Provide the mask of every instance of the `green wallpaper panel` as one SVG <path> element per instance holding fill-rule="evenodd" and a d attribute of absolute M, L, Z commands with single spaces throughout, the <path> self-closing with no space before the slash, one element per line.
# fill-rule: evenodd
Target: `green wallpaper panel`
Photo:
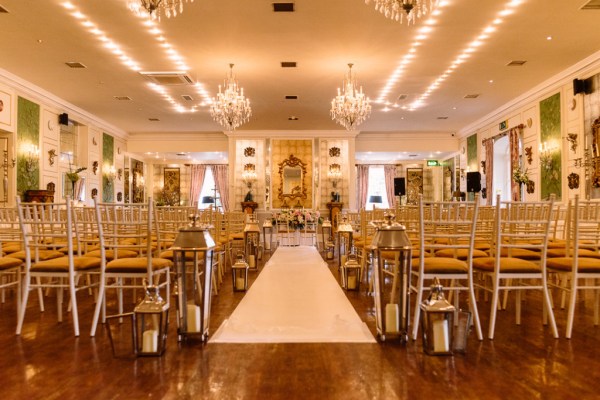
<path fill-rule="evenodd" d="M 557 200 L 560 200 L 562 195 L 561 172 L 561 121 L 560 92 L 540 102 L 540 142 L 557 148 L 551 153 L 552 161 L 551 168 L 547 168 L 540 163 L 541 177 L 541 199 L 548 199 L 551 194 L 555 194 Z"/>
<path fill-rule="evenodd" d="M 106 133 L 103 133 L 103 139 L 102 143 L 103 147 L 102 153 L 103 163 L 103 168 L 114 166 L 114 138 L 110 135 Z M 103 202 L 114 202 L 114 183 L 110 181 L 107 177 L 105 173 L 103 173 L 102 178 L 102 196 Z"/>
<path fill-rule="evenodd" d="M 39 189 L 39 183 L 40 167 L 39 158 L 35 159 L 30 159 L 30 169 L 27 168 L 27 154 L 32 145 L 39 146 L 40 116 L 40 106 L 22 97 L 18 97 L 17 122 L 17 191 L 18 195 L 22 196 L 26 190 L 33 189 Z"/>
<path fill-rule="evenodd" d="M 467 137 L 467 166 L 470 171 L 478 171 L 477 154 L 478 143 L 477 142 L 477 133 Z"/>

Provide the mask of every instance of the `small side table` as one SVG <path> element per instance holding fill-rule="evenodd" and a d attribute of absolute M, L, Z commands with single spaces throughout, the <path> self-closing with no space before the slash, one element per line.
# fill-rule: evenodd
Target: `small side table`
<path fill-rule="evenodd" d="M 242 209 L 245 213 L 249 214 L 253 214 L 258 206 L 258 203 L 257 203 L 253 201 L 248 202 L 242 201 L 244 202 L 241 202 Z"/>

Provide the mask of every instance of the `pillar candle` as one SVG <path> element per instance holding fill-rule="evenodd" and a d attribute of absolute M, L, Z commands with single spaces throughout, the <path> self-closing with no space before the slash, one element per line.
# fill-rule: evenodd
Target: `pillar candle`
<path fill-rule="evenodd" d="M 248 264 L 250 268 L 255 268 L 256 265 L 255 260 L 255 256 L 253 255 L 249 255 L 248 258 Z"/>
<path fill-rule="evenodd" d="M 386 304 L 385 316 L 386 320 L 386 329 L 385 329 L 387 333 L 397 333 L 399 330 L 398 326 L 399 318 L 399 309 L 397 304 Z"/>
<path fill-rule="evenodd" d="M 236 280 L 236 290 L 245 290 L 246 288 L 245 278 L 243 277 L 237 277 Z"/>
<path fill-rule="evenodd" d="M 153 329 L 143 331 L 142 346 L 142 351 L 145 353 L 153 353 L 157 352 L 158 346 L 158 331 Z"/>
<path fill-rule="evenodd" d="M 265 241 L 264 246 L 265 244 L 265 250 L 270 250 L 271 248 L 271 242 L 269 241 Z"/>
<path fill-rule="evenodd" d="M 355 289 L 356 287 L 356 276 L 354 275 L 350 275 L 352 276 L 348 276 L 347 281 L 347 289 Z"/>
<path fill-rule="evenodd" d="M 341 264 L 342 266 L 345 265 L 346 261 L 347 261 L 347 257 L 346 255 L 342 255 L 341 258 Z"/>
<path fill-rule="evenodd" d="M 442 320 L 437 320 L 433 321 L 432 327 L 433 337 L 433 342 L 434 352 L 449 352 L 449 333 L 448 320 L 444 319 Z"/>
<path fill-rule="evenodd" d="M 327 258 L 328 260 L 332 260 L 334 257 L 334 255 L 332 251 L 328 251 L 327 254 Z"/>
<path fill-rule="evenodd" d="M 200 332 L 200 324 L 201 320 L 200 315 L 200 307 L 194 304 L 187 304 L 187 332 Z"/>

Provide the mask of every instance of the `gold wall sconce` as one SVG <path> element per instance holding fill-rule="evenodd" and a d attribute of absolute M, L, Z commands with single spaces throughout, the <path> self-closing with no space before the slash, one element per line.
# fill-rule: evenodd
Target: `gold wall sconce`
<path fill-rule="evenodd" d="M 544 142 L 540 144 L 539 150 L 539 154 L 541 167 L 548 171 L 552 170 L 554 167 L 554 163 L 553 156 L 554 152 L 558 149 L 557 146 Z"/>
<path fill-rule="evenodd" d="M 39 159 L 39 150 L 38 146 L 31 144 L 27 150 L 25 154 L 25 167 L 27 172 L 29 173 L 33 172 L 34 169 Z"/>
<path fill-rule="evenodd" d="M 53 166 L 55 162 L 55 158 L 57 157 L 57 154 L 55 149 L 51 149 L 49 150 L 48 151 L 48 157 L 49 165 L 52 166 Z"/>
<path fill-rule="evenodd" d="M 576 149 L 578 144 L 577 142 L 578 134 L 574 133 L 568 133 L 566 139 L 570 144 L 570 147 L 573 152 L 576 153 Z"/>
<path fill-rule="evenodd" d="M 117 176 L 119 180 L 122 180 L 123 169 L 121 168 L 120 167 L 117 171 Z"/>
<path fill-rule="evenodd" d="M 532 146 L 528 146 L 530 147 L 525 147 L 525 151 L 526 159 L 528 163 L 528 165 L 531 165 L 533 160 Z"/>
<path fill-rule="evenodd" d="M 98 166 L 98 161 L 94 161 L 92 164 L 92 170 L 95 176 L 97 174 Z"/>

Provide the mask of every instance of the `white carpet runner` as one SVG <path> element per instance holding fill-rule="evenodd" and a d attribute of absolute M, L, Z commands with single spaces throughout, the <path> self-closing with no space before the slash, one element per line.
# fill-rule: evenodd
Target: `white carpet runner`
<path fill-rule="evenodd" d="M 219 328 L 208 340 L 212 343 L 262 343 L 341 342 L 372 343 L 376 342 L 365 323 L 363 323 L 315 248 L 306 246 L 279 247 L 273 255 L 231 316 Z"/>

